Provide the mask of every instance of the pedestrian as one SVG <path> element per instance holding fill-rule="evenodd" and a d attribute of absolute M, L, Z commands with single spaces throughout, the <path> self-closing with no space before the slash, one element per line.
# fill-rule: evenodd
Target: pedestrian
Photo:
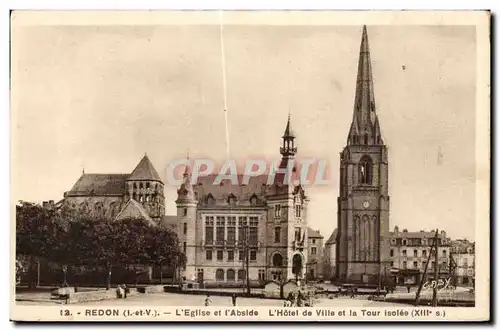
<path fill-rule="evenodd" d="M 212 301 L 209 294 L 208 293 L 205 299 L 205 306 L 211 306 L 209 305 L 213 302 Z"/>
<path fill-rule="evenodd" d="M 410 293 L 411 287 L 411 285 L 408 285 L 407 288 L 408 293 Z"/>
<path fill-rule="evenodd" d="M 126 285 L 127 284 L 124 284 L 122 285 L 123 289 L 124 296 L 123 296 L 125 300 L 127 297 L 127 295 L 129 290 Z"/>
<path fill-rule="evenodd" d="M 236 293 L 233 293 L 232 296 L 232 302 L 233 306 L 236 306 L 237 298 Z"/>

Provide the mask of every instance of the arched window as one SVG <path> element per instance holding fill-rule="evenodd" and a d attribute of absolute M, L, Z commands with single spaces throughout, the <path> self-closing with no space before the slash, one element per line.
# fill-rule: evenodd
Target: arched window
<path fill-rule="evenodd" d="M 232 194 L 231 193 L 228 197 L 228 203 L 230 206 L 234 206 L 236 203 L 236 197 Z"/>
<path fill-rule="evenodd" d="M 283 258 L 281 254 L 279 253 L 275 253 L 273 256 L 272 261 L 273 267 L 281 267 L 283 264 Z"/>
<path fill-rule="evenodd" d="M 359 165 L 359 183 L 362 184 L 371 185 L 372 183 L 372 162 L 370 157 L 366 155 L 361 158 Z"/>
<path fill-rule="evenodd" d="M 222 269 L 217 269 L 216 271 L 215 278 L 216 276 L 216 281 L 224 281 L 224 270 Z"/>
<path fill-rule="evenodd" d="M 139 185 L 139 188 L 142 189 L 143 189 L 143 185 L 142 181 Z"/>
<path fill-rule="evenodd" d="M 148 181 L 146 184 L 146 188 L 149 189 L 150 188 L 150 184 Z"/>
<path fill-rule="evenodd" d="M 257 197 L 255 195 L 251 195 L 253 196 L 250 198 L 250 204 L 253 206 L 257 205 Z"/>
<path fill-rule="evenodd" d="M 211 195 L 213 194 L 208 194 L 207 199 L 207 205 L 209 206 L 213 206 L 215 204 L 215 200 L 213 196 Z"/>
<path fill-rule="evenodd" d="M 235 279 L 235 271 L 233 269 L 229 269 L 228 271 L 227 269 L 227 281 L 234 281 Z"/>
<path fill-rule="evenodd" d="M 239 271 L 238 269 L 238 280 L 245 280 L 246 276 L 246 271 L 244 269 L 240 269 Z"/>

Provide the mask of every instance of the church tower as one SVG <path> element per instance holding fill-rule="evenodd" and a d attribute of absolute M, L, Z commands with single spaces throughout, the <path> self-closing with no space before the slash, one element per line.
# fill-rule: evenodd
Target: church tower
<path fill-rule="evenodd" d="M 165 214 L 164 184 L 158 174 L 147 155 L 145 155 L 127 179 L 125 185 L 126 189 L 125 196 L 125 200 L 133 199 L 141 204 L 143 208 L 147 211 L 149 216 L 158 223 L 159 223 Z"/>
<path fill-rule="evenodd" d="M 387 271 L 389 260 L 389 207 L 388 184 L 388 153 L 381 136 L 380 126 L 376 111 L 367 30 L 364 25 L 359 57 L 355 99 L 352 123 L 348 134 L 346 146 L 340 154 L 340 185 L 338 201 L 338 231 L 336 255 L 336 270 L 338 281 L 347 282 L 378 283 L 379 279 Z"/>

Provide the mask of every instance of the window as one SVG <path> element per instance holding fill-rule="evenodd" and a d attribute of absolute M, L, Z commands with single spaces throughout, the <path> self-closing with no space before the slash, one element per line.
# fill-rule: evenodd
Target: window
<path fill-rule="evenodd" d="M 259 234 L 258 236 L 259 227 L 258 229 L 259 222 L 259 218 L 257 217 L 250 217 L 250 224 L 249 241 L 250 245 L 252 245 L 256 246 L 258 244 Z"/>
<path fill-rule="evenodd" d="M 186 254 L 187 248 L 187 243 L 185 242 L 183 242 L 183 250 L 184 254 Z"/>
<path fill-rule="evenodd" d="M 224 270 L 222 269 L 217 269 L 216 272 L 215 277 L 216 275 L 216 281 L 224 281 Z"/>
<path fill-rule="evenodd" d="M 405 258 L 407 255 L 407 251 L 406 250 L 402 250 L 402 254 Z"/>
<path fill-rule="evenodd" d="M 311 255 L 316 255 L 317 251 L 317 248 L 316 247 L 312 247 L 311 250 Z"/>
<path fill-rule="evenodd" d="M 394 251 L 392 248 L 390 251 L 390 257 L 393 257 L 394 255 Z"/>
<path fill-rule="evenodd" d="M 239 253 L 239 260 L 242 261 L 245 259 L 245 255 L 243 250 L 240 250 Z"/>
<path fill-rule="evenodd" d="M 184 217 L 188 216 L 187 215 L 187 213 L 188 209 L 186 208 L 184 208 L 183 213 Z"/>
<path fill-rule="evenodd" d="M 316 243 L 316 239 L 312 239 L 312 244 L 315 244 Z"/>
<path fill-rule="evenodd" d="M 212 259 L 212 252 L 211 250 L 207 250 L 206 253 L 206 260 L 211 261 Z"/>
<path fill-rule="evenodd" d="M 394 261 L 391 261 L 390 263 L 391 267 L 394 267 Z"/>
<path fill-rule="evenodd" d="M 236 217 L 228 217 L 227 237 L 227 244 L 230 245 L 234 245 L 236 240 Z"/>
<path fill-rule="evenodd" d="M 407 261 L 403 261 L 403 269 L 407 269 Z"/>
<path fill-rule="evenodd" d="M 295 217 L 300 218 L 301 216 L 301 206 L 299 205 L 295 205 Z"/>
<path fill-rule="evenodd" d="M 281 235 L 281 228 L 279 227 L 275 227 L 274 232 L 274 242 L 276 243 L 280 243 Z"/>
<path fill-rule="evenodd" d="M 371 185 L 372 183 L 372 162 L 369 156 L 366 155 L 361 158 L 359 165 L 359 180 L 360 184 Z"/>
<path fill-rule="evenodd" d="M 275 205 L 275 218 L 279 218 L 281 215 L 281 205 Z"/>
<path fill-rule="evenodd" d="M 295 241 L 301 241 L 301 229 L 300 227 L 296 227 L 295 230 Z"/>
<path fill-rule="evenodd" d="M 235 271 L 232 269 L 228 269 L 227 271 L 227 275 L 226 277 L 227 281 L 234 281 L 235 279 Z"/>
<path fill-rule="evenodd" d="M 418 262 L 416 261 L 413 262 L 413 267 L 414 269 L 418 269 Z"/>
<path fill-rule="evenodd" d="M 223 217 L 217 217 L 216 220 L 216 242 L 217 244 L 221 244 L 225 239 L 225 218 Z"/>
<path fill-rule="evenodd" d="M 281 254 L 280 253 L 276 253 L 273 255 L 272 262 L 273 267 L 281 267 L 283 264 L 283 258 Z"/>
<path fill-rule="evenodd" d="M 246 271 L 244 269 L 240 269 L 239 271 L 238 269 L 238 280 L 245 280 L 246 276 Z"/>
<path fill-rule="evenodd" d="M 448 256 L 445 254 L 448 252 L 445 250 L 442 251 L 442 256 L 444 257 Z"/>
<path fill-rule="evenodd" d="M 418 251 L 416 250 L 413 251 L 413 256 L 416 257 L 418 257 Z"/>
<path fill-rule="evenodd" d="M 187 224 L 188 223 L 184 222 L 183 227 L 183 232 L 185 236 L 187 233 Z"/>
<path fill-rule="evenodd" d="M 258 278 L 260 281 L 264 281 L 265 279 L 265 270 L 263 269 L 259 269 L 258 272 Z"/>
<path fill-rule="evenodd" d="M 427 252 L 428 251 L 424 250 L 422 252 L 422 257 L 426 257 L 427 256 Z"/>
<path fill-rule="evenodd" d="M 210 193 L 207 197 L 207 204 L 208 206 L 212 206 L 215 205 L 215 200 L 214 198 Z"/>
<path fill-rule="evenodd" d="M 218 250 L 217 253 L 217 261 L 222 261 L 223 259 L 223 252 L 222 250 Z"/>
<path fill-rule="evenodd" d="M 248 221 L 247 223 L 247 217 L 239 217 L 238 232 L 238 241 L 241 243 L 246 242 L 247 234 L 246 236 L 247 230 Z"/>
<path fill-rule="evenodd" d="M 467 268 L 468 266 L 468 260 L 469 259 L 465 258 L 463 260 L 463 267 Z"/>
<path fill-rule="evenodd" d="M 210 244 L 211 245 L 213 244 L 214 226 L 214 217 L 212 216 L 206 218 L 205 227 L 205 240 L 206 244 Z"/>
<path fill-rule="evenodd" d="M 425 269 L 426 263 L 427 262 L 422 262 L 422 268 Z"/>
<path fill-rule="evenodd" d="M 257 255 L 255 250 L 251 250 L 250 253 L 250 260 L 252 261 L 256 261 L 256 259 Z"/>
<path fill-rule="evenodd" d="M 405 240 L 403 240 L 402 243 L 403 246 L 406 246 L 407 245 L 407 241 Z"/>
<path fill-rule="evenodd" d="M 229 251 L 227 252 L 228 254 L 228 261 L 234 261 L 234 251 Z"/>

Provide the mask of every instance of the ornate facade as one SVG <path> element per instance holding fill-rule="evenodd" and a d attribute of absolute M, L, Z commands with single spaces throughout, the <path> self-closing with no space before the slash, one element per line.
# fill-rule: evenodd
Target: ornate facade
<path fill-rule="evenodd" d="M 251 283 L 262 282 L 269 280 L 283 281 L 305 277 L 307 261 L 307 212 L 308 200 L 301 185 L 293 180 L 287 183 L 283 173 L 276 174 L 272 184 L 268 185 L 268 175 L 252 177 L 247 184 L 242 184 L 242 177 L 238 177 L 238 185 L 226 179 L 216 184 L 216 175 L 201 176 L 195 184 L 191 182 L 190 169 L 188 165 L 184 172 L 184 181 L 178 191 L 177 206 L 177 231 L 187 257 L 187 264 L 182 273 L 183 279 L 203 283 L 222 283 L 245 284 L 248 278 Z M 280 149 L 282 157 L 280 168 L 281 172 L 285 171 L 289 162 L 293 163 L 296 152 L 295 138 L 289 117 Z"/>

